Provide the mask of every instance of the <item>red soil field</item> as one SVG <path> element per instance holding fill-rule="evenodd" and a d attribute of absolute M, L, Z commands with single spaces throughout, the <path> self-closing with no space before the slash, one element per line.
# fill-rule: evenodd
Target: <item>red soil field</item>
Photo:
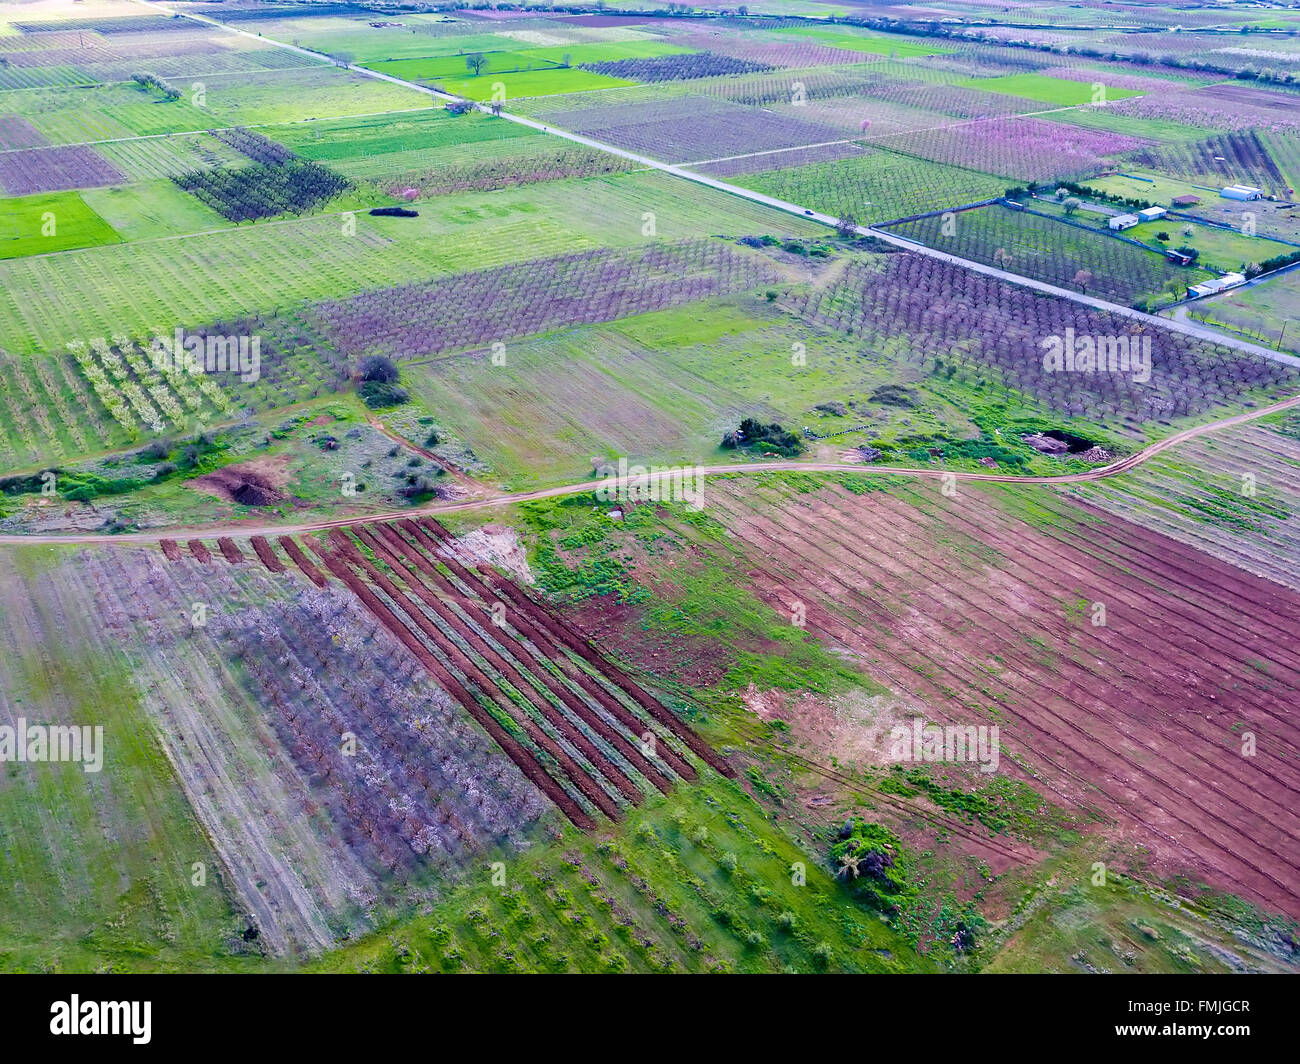
<path fill-rule="evenodd" d="M 709 508 L 739 537 L 756 592 L 784 615 L 803 602 L 810 632 L 847 650 L 869 675 L 925 705 L 930 718 L 956 724 L 994 723 L 1001 727 L 1006 771 L 1023 771 L 1044 795 L 1094 813 L 1106 830 L 1150 850 L 1150 869 L 1162 877 L 1183 873 L 1290 915 L 1300 915 L 1300 860 L 1292 841 L 1300 831 L 1300 769 L 1291 755 L 1300 736 L 1300 655 L 1293 648 L 1300 596 L 1171 540 L 1046 492 L 1032 498 L 1043 516 L 1030 525 L 999 504 L 1006 492 L 963 488 L 955 499 L 923 486 L 857 496 L 836 489 L 784 498 L 719 481 Z M 1105 626 L 1090 623 L 1094 602 L 1106 607 Z M 1241 753 L 1246 731 L 1257 737 L 1254 756 Z"/>
<path fill-rule="evenodd" d="M 311 560 L 307 558 L 299 545 L 291 537 L 283 536 L 278 539 L 280 545 L 299 568 L 313 583 L 322 588 L 326 586 L 327 582 L 324 576 Z"/>

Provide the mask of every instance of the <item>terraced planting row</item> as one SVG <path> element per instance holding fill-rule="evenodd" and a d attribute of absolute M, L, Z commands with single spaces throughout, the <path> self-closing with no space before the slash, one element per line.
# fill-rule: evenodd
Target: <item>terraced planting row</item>
<path fill-rule="evenodd" d="M 593 829 L 599 817 L 618 819 L 655 789 L 666 793 L 677 779 L 696 779 L 695 757 L 725 774 L 727 765 L 662 703 L 537 600 L 485 566 L 470 569 L 455 557 L 453 538 L 432 519 L 356 526 L 350 535 L 336 529 L 324 544 L 281 538 L 280 544 L 298 569 L 319 586 L 327 584 L 327 573 L 343 584 L 453 699 L 475 719 L 520 769 L 578 828 Z M 252 543 L 255 554 L 268 569 L 287 569 L 265 539 Z M 189 541 L 187 551 L 202 564 L 217 564 L 215 554 L 200 540 Z M 237 565 L 247 560 L 233 540 L 217 542 L 225 562 Z M 180 544 L 164 540 L 163 553 L 174 562 L 183 560 Z"/>

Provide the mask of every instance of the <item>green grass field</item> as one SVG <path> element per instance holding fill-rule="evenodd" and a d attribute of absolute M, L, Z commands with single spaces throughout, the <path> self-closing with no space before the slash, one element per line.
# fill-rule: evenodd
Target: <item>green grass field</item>
<path fill-rule="evenodd" d="M 0 578 L 0 626 L 7 649 L 0 666 L 8 717 L 25 716 L 33 723 L 61 722 L 103 727 L 104 765 L 99 773 L 86 773 L 81 765 L 7 762 L 0 771 L 0 819 L 9 826 L 0 855 L 0 970 L 207 970 L 230 965 L 228 947 L 240 920 L 221 884 L 220 867 L 180 789 L 131 680 L 131 651 L 115 642 L 99 617 L 86 617 L 63 600 L 58 568 L 67 553 L 46 547 L 6 550 Z M 205 884 L 192 885 L 194 864 L 206 868 Z"/>
<path fill-rule="evenodd" d="M 451 77 L 440 79 L 438 85 L 445 91 L 479 101 L 487 101 L 495 98 L 504 101 L 530 97 L 537 97 L 577 93 L 598 89 L 616 88 L 635 84 L 630 81 L 598 74 L 575 68 L 556 67 L 542 70 L 496 73 L 486 70 L 477 77 Z"/>
<path fill-rule="evenodd" d="M 1040 74 L 1018 74 L 987 78 L 969 78 L 958 83 L 961 87 L 974 88 L 984 91 L 1025 98 L 1063 107 L 1072 107 L 1094 102 L 1093 87 L 1090 83 L 1073 81 Z M 1105 86 L 1105 99 L 1111 101 L 1145 94 L 1138 90 L 1124 89 L 1112 86 Z"/>
<path fill-rule="evenodd" d="M 1232 230 L 1175 220 L 1162 219 L 1152 222 L 1144 223 L 1125 231 L 1125 234 L 1150 245 L 1174 247 L 1188 245 L 1201 251 L 1199 265 L 1226 272 L 1240 270 L 1244 265 L 1261 262 L 1278 255 L 1300 250 L 1289 245 Z M 1169 239 L 1163 242 L 1158 239 L 1159 233 L 1166 233 Z"/>
<path fill-rule="evenodd" d="M 167 239 L 179 235 L 228 228 L 231 223 L 215 211 L 167 179 L 154 179 L 115 187 L 87 190 L 81 193 L 82 198 L 115 229 L 124 241 Z"/>
<path fill-rule="evenodd" d="M 75 191 L 69 191 L 0 199 L 0 260 L 65 250 L 117 243 L 124 238 Z"/>
<path fill-rule="evenodd" d="M 366 159 L 409 152 L 436 153 L 436 158 L 451 158 L 458 146 L 483 142 L 543 136 L 528 128 L 475 112 L 455 117 L 439 105 L 424 111 L 299 125 L 272 130 L 277 138 L 303 157 L 328 164 L 341 160 Z"/>

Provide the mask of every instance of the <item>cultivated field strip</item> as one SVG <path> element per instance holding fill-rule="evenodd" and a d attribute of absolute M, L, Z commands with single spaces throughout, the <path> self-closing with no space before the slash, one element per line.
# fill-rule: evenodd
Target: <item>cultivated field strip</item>
<path fill-rule="evenodd" d="M 139 649 L 133 673 L 179 781 L 222 861 L 222 878 L 240 900 L 261 939 L 273 953 L 317 952 L 373 925 L 379 913 L 436 879 L 453 879 L 468 862 L 515 846 L 547 808 L 545 801 L 443 692 L 425 681 L 422 672 L 383 628 L 368 619 L 360 603 L 337 586 L 318 590 L 257 565 L 231 540 L 205 562 L 185 558 L 172 544 L 163 555 L 127 550 L 88 552 L 77 561 L 87 609 L 113 619 L 120 637 Z M 203 607 L 202 623 L 194 622 L 196 604 Z"/>
<path fill-rule="evenodd" d="M 810 629 L 849 650 L 875 677 L 923 702 L 934 717 L 955 723 L 999 722 L 1014 758 L 1050 789 L 1124 827 L 1152 831 L 1163 869 L 1184 867 L 1283 911 L 1300 912 L 1294 882 L 1300 860 L 1286 841 L 1300 829 L 1296 806 L 1300 769 L 1291 756 L 1300 733 L 1293 711 L 1300 697 L 1300 659 L 1285 637 L 1300 617 L 1300 598 L 1137 527 L 1082 514 L 1070 502 L 1049 496 L 1049 514 L 1032 526 L 1009 516 L 983 492 L 964 492 L 951 502 L 921 488 L 858 497 L 839 492 L 804 496 L 719 485 L 710 505 L 745 545 L 757 592 L 784 614 L 804 602 Z M 1107 604 L 1107 626 L 1092 628 L 1087 617 L 1094 601 Z M 1255 734 L 1259 751 L 1250 758 L 1239 753 L 1244 732 Z"/>
<path fill-rule="evenodd" d="M 319 587 L 328 585 L 326 572 L 342 583 L 454 700 L 473 716 L 523 772 L 576 826 L 590 830 L 602 818 L 617 819 L 655 790 L 665 793 L 678 781 L 698 778 L 697 759 L 730 776 L 728 764 L 663 704 L 540 601 L 484 565 L 471 570 L 454 555 L 454 538 L 432 519 L 361 525 L 331 531 L 324 542 L 281 536 L 277 542 L 299 571 Z M 215 553 L 199 540 L 190 540 L 187 550 L 201 564 L 238 566 L 255 558 L 271 573 L 291 571 L 267 539 L 254 536 L 246 553 L 229 537 L 219 537 Z M 180 561 L 185 557 L 176 541 L 163 540 L 160 547 L 167 560 Z"/>
<path fill-rule="evenodd" d="M 1160 457 L 1121 479 L 1076 486 L 1070 493 L 1111 514 L 1194 547 L 1256 575 L 1300 591 L 1300 441 L 1262 424 L 1238 427 L 1191 443 L 1173 455 Z"/>
<path fill-rule="evenodd" d="M 801 299 L 800 313 L 817 323 L 848 332 L 865 332 L 883 338 L 906 336 L 916 362 L 937 367 L 936 359 L 960 358 L 997 374 L 1003 382 L 1063 413 L 1109 423 L 1113 429 L 1145 438 L 1145 422 L 1195 414 L 1236 403 L 1243 392 L 1295 384 L 1296 371 L 1277 363 L 1168 328 L 1137 323 L 1112 311 L 1103 311 L 1001 281 L 953 264 L 908 253 L 889 255 L 884 264 L 852 263 L 836 285 L 813 291 Z M 1149 336 L 1150 378 L 1139 383 L 1129 374 L 1113 372 L 1089 375 L 1054 371 L 1044 366 L 1042 340 L 1066 335 L 1069 328 L 1079 335 L 1121 337 L 1134 344 Z"/>

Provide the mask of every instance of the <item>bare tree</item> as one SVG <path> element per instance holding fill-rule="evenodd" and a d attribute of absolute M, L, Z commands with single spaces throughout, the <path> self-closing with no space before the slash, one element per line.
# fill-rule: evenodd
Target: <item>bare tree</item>
<path fill-rule="evenodd" d="M 471 70 L 475 76 L 479 76 L 484 68 L 487 66 L 487 57 L 481 53 L 472 53 L 467 55 L 465 60 L 467 69 Z"/>

